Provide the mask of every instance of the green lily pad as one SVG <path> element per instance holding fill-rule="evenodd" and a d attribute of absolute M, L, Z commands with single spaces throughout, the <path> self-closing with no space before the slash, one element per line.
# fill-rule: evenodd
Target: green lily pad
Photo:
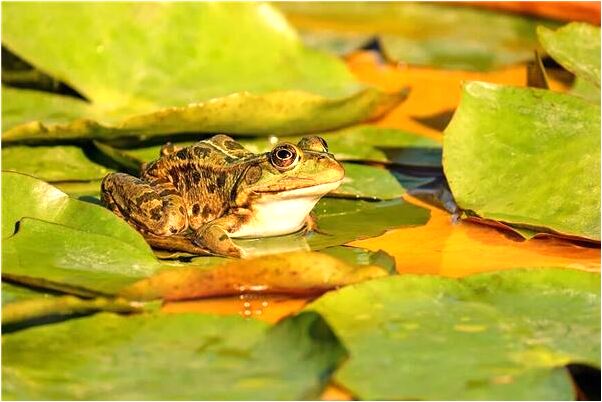
<path fill-rule="evenodd" d="M 95 181 L 83 182 L 55 182 L 51 184 L 71 197 L 80 199 L 84 199 L 89 201 L 94 198 L 96 204 L 100 205 L 100 191 L 101 181 L 96 179 Z"/>
<path fill-rule="evenodd" d="M 150 248 L 140 234 L 110 211 L 103 207 L 80 201 L 71 198 L 56 188 L 43 181 L 23 174 L 11 172 L 2 172 L 2 239 L 11 236 L 15 231 L 15 224 L 24 217 L 34 218 L 62 225 L 85 232 L 108 236 L 124 242 L 132 247 L 148 253 L 152 255 Z"/>
<path fill-rule="evenodd" d="M 108 235 L 83 231 L 66 226 L 30 218 L 24 218 L 20 220 L 19 230 L 15 235 L 3 240 L 2 255 L 3 264 L 2 269 L 3 276 L 23 283 L 56 289 L 85 296 L 91 293 L 96 294 L 111 295 L 128 285 L 153 274 L 161 266 L 147 246 L 139 248 L 116 237 Z"/>
<path fill-rule="evenodd" d="M 54 295 L 42 291 L 38 291 L 24 286 L 20 286 L 15 284 L 9 283 L 2 281 L 1 286 L 1 290 L 2 306 L 12 303 L 19 302 L 36 298 L 51 297 Z"/>
<path fill-rule="evenodd" d="M 340 53 L 343 42 L 364 43 L 371 37 L 377 35 L 386 57 L 396 62 L 437 67 L 447 69 L 488 70 L 531 60 L 533 49 L 538 47 L 536 27 L 542 24 L 554 27 L 560 24 L 544 20 L 474 8 L 422 3 L 396 2 L 360 2 L 356 3 L 342 2 L 333 3 L 321 2 L 306 3 L 279 3 L 278 5 L 296 26 L 308 35 L 307 43 L 322 49 Z"/>
<path fill-rule="evenodd" d="M 570 91 L 574 95 L 579 96 L 596 104 L 600 104 L 601 95 L 601 91 L 599 87 L 587 80 L 577 76 Z"/>
<path fill-rule="evenodd" d="M 462 101 L 444 135 L 444 169 L 452 192 L 459 207 L 486 219 L 492 219 L 531 229 L 600 241 L 600 107 L 575 96 L 530 88 L 518 88 L 471 81 L 464 86 Z"/>
<path fill-rule="evenodd" d="M 2 169 L 31 175 L 46 181 L 87 181 L 101 179 L 113 170 L 111 170 L 90 160 L 81 148 L 74 146 L 42 146 L 38 147 L 18 146 L 14 146 L 2 149 Z"/>
<path fill-rule="evenodd" d="M 316 399 L 325 385 L 330 373 L 345 356 L 345 351 L 319 315 L 311 313 L 287 319 L 270 328 L 266 323 L 234 316 L 214 316 L 195 314 L 157 315 L 142 315 L 126 318 L 110 314 L 103 314 L 53 325 L 34 328 L 3 336 L 2 399 L 113 400 L 287 400 Z"/>
<path fill-rule="evenodd" d="M 586 23 L 574 22 L 562 27 L 554 31 L 545 27 L 539 27 L 537 31 L 540 41 L 546 52 L 565 68 L 577 76 L 587 80 L 597 86 L 599 92 L 600 86 L 600 73 L 601 69 L 600 64 L 600 28 Z"/>
<path fill-rule="evenodd" d="M 14 53 L 38 68 L 72 87 L 91 102 L 80 101 L 77 106 L 79 120 L 72 121 L 74 113 L 62 114 L 66 108 L 55 95 L 40 96 L 31 91 L 15 90 L 2 92 L 7 102 L 19 104 L 7 118 L 9 125 L 3 128 L 5 142 L 36 142 L 64 140 L 132 138 L 137 141 L 159 135 L 188 132 L 222 132 L 240 134 L 302 133 L 328 130 L 376 117 L 401 101 L 406 94 L 387 94 L 360 85 L 342 62 L 331 56 L 302 46 L 296 34 L 283 17 L 268 4 L 242 3 L 205 4 L 195 3 L 160 4 L 114 3 L 43 4 L 23 3 L 3 6 L 3 44 Z M 32 103 L 40 105 L 42 110 L 32 115 Z M 51 114 L 53 122 L 64 123 L 54 126 L 43 118 Z"/>
<path fill-rule="evenodd" d="M 307 241 L 313 251 L 333 246 L 342 245 L 355 240 L 379 236 L 388 230 L 401 227 L 425 225 L 430 218 L 430 212 L 426 209 L 414 205 L 399 199 L 387 201 L 378 201 L 374 202 L 337 199 L 321 199 L 313 210 L 317 218 L 318 232 L 312 232 L 307 237 Z"/>
<path fill-rule="evenodd" d="M 220 296 L 238 295 L 245 292 L 298 295 L 316 295 L 341 286 L 389 275 L 388 271 L 377 265 L 352 265 L 325 253 L 309 252 L 291 252 L 240 260 L 235 260 L 209 269 L 199 269 L 195 267 L 185 267 L 164 270 L 149 278 L 141 280 L 124 289 L 119 294 L 129 299 L 140 300 L 161 299 L 171 301 Z"/>
<path fill-rule="evenodd" d="M 328 293 L 306 308 L 322 314 L 352 356 L 335 374 L 335 380 L 359 399 L 380 400 L 430 399 L 436 400 L 555 400 L 575 398 L 570 378 L 563 366 L 572 362 L 600 367 L 600 274 L 560 269 L 532 269 L 477 275 L 458 280 L 431 276 L 404 275 L 378 279 Z"/>
<path fill-rule="evenodd" d="M 331 196 L 383 200 L 398 198 L 404 194 L 406 190 L 393 174 L 386 169 L 373 166 L 345 163 L 345 177 L 340 187 L 327 195 Z"/>
<path fill-rule="evenodd" d="M 24 328 L 30 326 L 44 324 L 58 320 L 63 320 L 72 317 L 77 317 L 103 311 L 119 313 L 133 313 L 142 311 L 132 303 L 121 299 L 98 298 L 94 299 L 82 299 L 72 296 L 56 296 L 47 298 L 36 298 L 13 303 L 3 306 L 2 323 L 2 327 L 3 331 L 11 331 Z"/>

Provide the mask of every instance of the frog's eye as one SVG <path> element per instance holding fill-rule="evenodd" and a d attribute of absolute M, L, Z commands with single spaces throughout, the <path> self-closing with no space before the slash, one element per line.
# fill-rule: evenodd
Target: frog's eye
<path fill-rule="evenodd" d="M 298 146 L 302 149 L 304 149 L 319 152 L 328 152 L 328 146 L 326 142 L 323 138 L 316 136 L 308 136 L 303 138 L 299 141 Z"/>
<path fill-rule="evenodd" d="M 277 169 L 281 170 L 285 170 L 293 167 L 298 163 L 299 157 L 297 150 L 293 145 L 289 144 L 282 144 L 277 146 L 271 151 L 270 156 L 270 161 Z"/>

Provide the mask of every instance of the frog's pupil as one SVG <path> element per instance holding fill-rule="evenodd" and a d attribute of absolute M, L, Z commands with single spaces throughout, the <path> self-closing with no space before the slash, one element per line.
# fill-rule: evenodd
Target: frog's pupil
<path fill-rule="evenodd" d="M 282 149 L 277 152 L 277 157 L 282 160 L 286 160 L 291 158 L 292 157 L 292 153 L 289 151 L 285 149 Z"/>

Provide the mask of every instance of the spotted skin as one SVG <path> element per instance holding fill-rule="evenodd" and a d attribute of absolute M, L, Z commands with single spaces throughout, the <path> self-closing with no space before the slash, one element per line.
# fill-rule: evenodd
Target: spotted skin
<path fill-rule="evenodd" d="M 243 253 L 231 240 L 230 235 L 252 220 L 254 215 L 254 204 L 266 194 L 275 194 L 303 187 L 309 187 L 342 179 L 344 172 L 341 165 L 326 151 L 325 142 L 317 137 L 304 137 L 304 148 L 295 148 L 298 152 L 295 164 L 282 169 L 274 159 L 275 151 L 255 155 L 227 135 L 218 135 L 185 148 L 180 148 L 169 143 L 161 147 L 160 158 L 144 165 L 139 178 L 122 173 L 113 173 L 106 176 L 101 185 L 102 202 L 108 207 L 149 238 L 176 236 L 180 239 L 185 234 L 192 242 L 217 254 L 240 257 Z M 280 153 L 278 157 L 288 155 Z"/>

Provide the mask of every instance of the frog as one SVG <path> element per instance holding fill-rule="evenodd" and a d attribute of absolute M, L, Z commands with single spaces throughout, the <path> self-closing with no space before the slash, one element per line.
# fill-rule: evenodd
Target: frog
<path fill-rule="evenodd" d="M 235 239 L 256 238 L 285 235 L 301 231 L 307 232 L 317 229 L 311 212 L 320 198 L 339 187 L 345 176 L 344 166 L 329 152 L 327 142 L 319 136 L 304 136 L 296 144 L 289 142 L 278 143 L 269 152 L 253 153 L 228 135 L 218 134 L 186 147 L 179 147 L 169 143 L 160 148 L 159 158 L 143 165 L 138 177 L 122 172 L 109 173 L 101 181 L 101 201 L 105 206 L 140 232 L 150 243 L 168 249 L 184 237 L 197 247 L 216 255 L 245 258 L 245 251 L 235 244 Z"/>

